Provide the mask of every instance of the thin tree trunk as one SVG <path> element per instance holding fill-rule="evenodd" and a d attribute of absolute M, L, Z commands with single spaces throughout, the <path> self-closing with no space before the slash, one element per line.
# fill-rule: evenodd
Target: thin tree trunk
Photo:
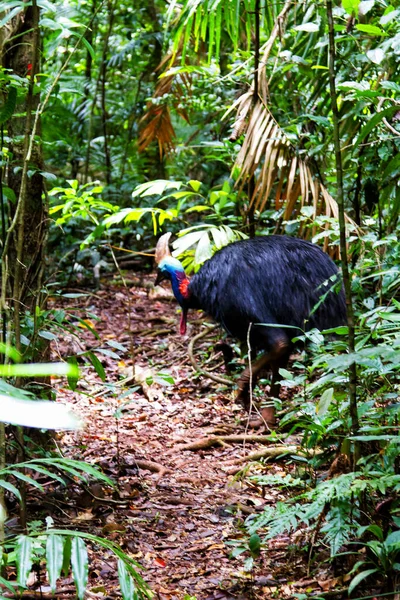
<path fill-rule="evenodd" d="M 355 353 L 355 327 L 351 288 L 351 281 L 349 272 L 347 252 L 344 201 L 342 161 L 339 130 L 340 122 L 337 101 L 337 95 L 335 81 L 335 51 L 334 28 L 332 10 L 332 0 L 327 0 L 327 11 L 329 34 L 329 71 L 330 93 L 333 120 L 336 169 L 338 215 L 339 213 L 340 243 L 341 261 L 346 300 L 348 328 L 348 337 L 349 353 Z M 350 412 L 352 428 L 352 434 L 357 435 L 359 428 L 358 414 L 357 407 L 357 389 L 356 391 L 357 380 L 356 363 L 353 362 L 349 369 L 349 390 Z M 354 468 L 359 456 L 358 444 L 356 442 L 354 453 Z"/>
<path fill-rule="evenodd" d="M 260 53 L 260 0 L 255 0 L 255 26 L 254 59 L 254 79 L 253 102 L 254 107 L 257 103 L 259 94 L 259 75 Z M 250 238 L 255 237 L 255 220 L 254 216 L 255 210 L 255 200 L 253 196 L 255 189 L 255 178 L 253 173 L 248 183 L 248 188 L 249 206 L 246 217 L 248 231 Z"/>
<path fill-rule="evenodd" d="M 29 82 L 25 105 L 26 115 L 24 120 L 15 116 L 10 122 L 8 129 L 13 155 L 13 164 L 22 166 L 21 171 L 10 169 L 8 182 L 18 198 L 11 224 L 7 231 L 3 246 L 2 285 L 3 290 L 2 303 L 3 314 L 7 313 L 5 290 L 9 289 L 9 277 L 12 283 L 13 318 L 15 346 L 22 355 L 21 334 L 21 315 L 23 307 L 28 304 L 34 315 L 38 294 L 36 273 L 38 268 L 37 262 L 43 258 L 40 251 L 43 241 L 42 236 L 45 219 L 42 202 L 43 179 L 40 173 L 42 166 L 41 146 L 33 142 L 34 112 L 38 107 L 39 99 L 35 92 L 35 77 L 38 70 L 40 43 L 39 20 L 40 12 L 36 0 L 32 0 L 32 6 L 27 6 L 23 18 L 15 20 L 15 26 L 25 43 L 14 44 L 12 40 L 5 55 L 6 67 L 10 68 L 18 75 L 24 77 L 29 73 Z M 26 529 L 26 484 L 21 481 L 19 487 L 21 496 L 20 511 L 20 523 L 22 528 Z M 25 456 L 23 428 L 15 428 L 15 437 L 18 443 L 18 462 L 24 462 Z M 23 380 L 18 377 L 15 382 L 15 387 L 23 387 Z M 33 164 L 37 172 L 29 177 L 28 172 Z M 18 141 L 23 134 L 23 144 Z"/>
<path fill-rule="evenodd" d="M 105 164 L 106 171 L 105 173 L 107 185 L 111 185 L 111 175 L 112 169 L 108 135 L 108 123 L 107 125 L 108 116 L 106 106 L 106 86 L 107 64 L 107 58 L 110 36 L 111 36 L 114 19 L 114 3 L 109 1 L 107 5 L 107 12 L 109 16 L 108 26 L 104 42 L 101 63 L 101 98 L 102 118 L 102 122 L 104 142 Z"/>

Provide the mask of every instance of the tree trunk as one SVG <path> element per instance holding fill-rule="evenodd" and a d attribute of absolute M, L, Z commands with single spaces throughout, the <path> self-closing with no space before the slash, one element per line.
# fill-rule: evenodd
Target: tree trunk
<path fill-rule="evenodd" d="M 8 126 L 9 147 L 12 158 L 8 171 L 8 185 L 14 192 L 17 199 L 16 205 L 9 205 L 9 220 L 5 227 L 5 237 L 3 241 L 2 270 L 2 305 L 3 331 L 7 330 L 5 320 L 13 322 L 14 336 L 14 345 L 22 355 L 29 353 L 29 359 L 37 360 L 48 356 L 49 348 L 48 342 L 37 337 L 36 309 L 42 285 L 42 280 L 47 224 L 47 211 L 43 197 L 44 191 L 43 178 L 41 173 L 43 164 L 41 143 L 34 140 L 36 135 L 40 135 L 40 123 L 34 118 L 39 102 L 39 97 L 34 88 L 35 76 L 39 69 L 40 42 L 39 23 L 39 9 L 35 0 L 31 4 L 11 21 L 12 27 L 8 41 L 4 43 L 2 60 L 4 67 L 20 77 L 28 79 L 28 86 L 23 105 L 19 104 L 19 115 L 9 119 Z M 30 331 L 31 345 L 27 348 L 21 344 L 21 325 L 27 310 L 34 319 L 34 331 Z M 17 442 L 19 463 L 25 460 L 24 436 L 22 428 L 16 427 L 15 436 Z M 20 518 L 22 529 L 26 527 L 25 487 L 22 481 L 19 487 L 21 495 Z M 22 388 L 24 381 L 18 377 L 14 385 Z"/>

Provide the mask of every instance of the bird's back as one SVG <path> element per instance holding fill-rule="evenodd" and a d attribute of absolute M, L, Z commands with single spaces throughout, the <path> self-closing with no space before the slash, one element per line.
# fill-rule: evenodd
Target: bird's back
<path fill-rule="evenodd" d="M 272 345 L 279 335 L 290 339 L 299 334 L 297 329 L 285 329 L 290 327 L 304 329 L 315 327 L 322 330 L 343 324 L 346 319 L 346 310 L 343 290 L 337 293 L 331 289 L 338 271 L 332 260 L 318 246 L 296 238 L 271 235 L 235 242 L 218 251 L 210 260 L 206 261 L 200 270 L 191 280 L 189 288 L 193 298 L 192 305 L 201 308 L 224 326 L 230 334 L 242 340 L 246 339 L 249 323 L 259 323 L 283 325 L 287 328 L 258 327 L 253 329 L 252 343 L 262 347 Z"/>

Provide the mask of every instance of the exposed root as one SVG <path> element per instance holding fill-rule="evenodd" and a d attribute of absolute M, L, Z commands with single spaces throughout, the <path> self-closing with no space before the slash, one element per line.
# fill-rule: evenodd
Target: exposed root
<path fill-rule="evenodd" d="M 222 446 L 229 443 L 242 443 L 246 442 L 257 443 L 271 443 L 271 436 L 267 435 L 249 435 L 243 434 L 241 435 L 226 435 L 212 436 L 200 439 L 194 442 L 192 442 L 175 447 L 174 451 L 179 450 L 187 451 L 188 450 L 193 451 L 206 449 L 218 445 Z M 280 446 L 281 452 L 283 451 L 284 446 Z"/>
<path fill-rule="evenodd" d="M 299 454 L 299 450 L 298 446 L 285 446 L 282 445 L 278 446 L 271 446 L 236 459 L 229 461 L 227 461 L 223 464 L 230 465 L 241 465 L 247 462 L 255 461 L 259 460 L 263 458 L 269 458 L 274 459 L 280 456 L 287 454 Z"/>
<path fill-rule="evenodd" d="M 161 478 L 167 473 L 171 471 L 171 470 L 161 465 L 161 464 L 145 460 L 137 459 L 135 459 L 135 463 L 138 468 L 141 469 L 150 471 L 159 475 L 159 478 Z"/>

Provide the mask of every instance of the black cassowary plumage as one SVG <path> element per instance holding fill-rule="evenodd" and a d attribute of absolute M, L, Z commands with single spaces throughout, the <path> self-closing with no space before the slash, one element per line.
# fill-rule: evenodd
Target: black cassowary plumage
<path fill-rule="evenodd" d="M 222 325 L 230 335 L 242 341 L 247 339 L 250 324 L 250 341 L 253 348 L 265 350 L 265 354 L 252 365 L 253 382 L 261 369 L 268 365 L 273 372 L 272 395 L 278 395 L 279 368 L 286 366 L 293 347 L 291 339 L 314 327 L 321 330 L 338 326 L 346 323 L 346 307 L 343 289 L 338 286 L 338 269 L 332 260 L 318 246 L 300 239 L 276 235 L 258 237 L 232 243 L 218 251 L 212 258 L 206 261 L 199 271 L 189 281 L 181 264 L 169 254 L 168 245 L 169 234 L 164 234 L 157 244 L 158 282 L 169 278 L 176 298 L 182 307 L 181 333 L 186 332 L 186 316 L 188 308 L 200 308 Z M 239 391 L 238 396 L 246 402 L 249 389 L 250 372 L 246 368 L 238 383 Z M 274 423 L 273 408 L 264 414 L 268 422 Z"/>
<path fill-rule="evenodd" d="M 249 323 L 282 324 L 285 328 L 252 326 L 251 343 L 257 347 L 270 350 L 276 338 L 291 340 L 303 330 L 315 327 L 321 330 L 344 324 L 346 317 L 346 309 L 343 289 L 338 294 L 333 290 L 338 273 L 336 265 L 318 246 L 300 239 L 274 235 L 238 241 L 223 248 L 202 266 L 199 272 L 191 278 L 188 288 L 190 294 L 187 303 L 188 308 L 200 308 L 224 326 L 231 335 L 241 340 L 246 340 Z M 297 329 L 287 329 L 288 325 Z"/>

